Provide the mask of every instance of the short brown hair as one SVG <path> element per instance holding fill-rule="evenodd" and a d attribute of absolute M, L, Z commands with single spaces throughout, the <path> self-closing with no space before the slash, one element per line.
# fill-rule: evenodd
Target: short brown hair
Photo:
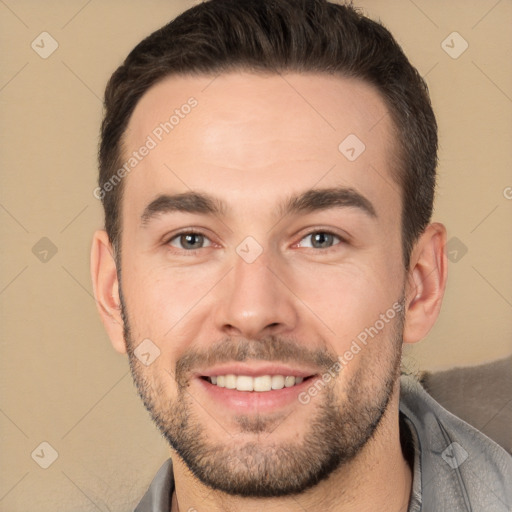
<path fill-rule="evenodd" d="M 334 4 L 325 0 L 209 0 L 191 8 L 138 44 L 111 77 L 106 88 L 99 154 L 99 187 L 103 188 L 122 164 L 122 138 L 137 102 L 149 88 L 170 75 L 185 74 L 215 74 L 239 70 L 259 71 L 267 73 L 300 72 L 326 73 L 358 78 L 374 86 L 384 100 L 394 123 L 397 140 L 399 168 L 393 175 L 402 192 L 402 240 L 404 265 L 408 268 L 411 248 L 429 222 L 432 214 L 437 167 L 437 126 L 425 82 L 408 60 L 390 32 L 382 25 L 366 17 L 351 5 Z M 121 226 L 121 205 L 123 182 L 101 197 L 105 214 L 105 228 L 116 252 L 120 250 Z"/>

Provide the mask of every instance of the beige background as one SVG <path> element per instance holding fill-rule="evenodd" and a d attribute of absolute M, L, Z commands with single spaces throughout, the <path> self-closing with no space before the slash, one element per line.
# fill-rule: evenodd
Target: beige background
<path fill-rule="evenodd" d="M 124 358 L 113 351 L 96 312 L 89 275 L 89 251 L 92 232 L 102 224 L 100 204 L 92 195 L 96 180 L 96 155 L 103 89 L 109 76 L 138 40 L 161 26 L 193 2 L 163 0 L 59 1 L 0 0 L 0 103 L 3 114 L 0 135 L 2 186 L 0 209 L 2 248 L 0 287 L 2 334 L 0 378 L 0 421 L 2 464 L 0 483 L 0 511 L 41 511 L 122 511 L 132 509 L 159 465 L 167 456 L 167 449 L 138 399 Z M 512 4 L 510 0 L 357 1 L 371 17 L 380 18 L 393 32 L 420 73 L 426 76 L 441 130 L 440 175 L 435 219 L 446 223 L 450 238 L 456 237 L 468 250 L 451 265 L 447 293 L 440 319 L 428 338 L 409 351 L 407 365 L 417 369 L 440 369 L 495 360 L 512 353 L 512 199 L 512 151 L 512 75 L 509 60 L 512 50 Z M 43 60 L 30 46 L 42 31 L 48 31 L 60 46 L 51 56 Z M 458 31 L 470 47 L 455 60 L 440 45 L 451 32 Z M 59 456 L 47 470 L 35 463 L 49 457 L 49 449 L 39 458 L 41 441 L 49 443 Z M 41 262 L 47 242 L 33 248 L 43 236 L 51 240 L 58 252 Z"/>

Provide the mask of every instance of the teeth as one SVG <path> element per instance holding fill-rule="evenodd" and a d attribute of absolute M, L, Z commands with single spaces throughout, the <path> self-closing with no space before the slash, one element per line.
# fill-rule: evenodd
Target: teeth
<path fill-rule="evenodd" d="M 273 390 L 279 390 L 285 387 L 292 387 L 303 382 L 304 378 L 300 377 L 277 375 L 266 375 L 254 377 L 241 375 L 228 374 L 210 377 L 209 380 L 212 384 L 229 389 L 235 389 L 239 391 L 248 391 L 265 392 Z"/>
<path fill-rule="evenodd" d="M 284 386 L 286 387 L 290 387 L 294 386 L 295 382 L 295 377 L 291 376 L 287 376 L 284 381 Z"/>
<path fill-rule="evenodd" d="M 254 380 L 252 377 L 248 376 L 238 376 L 236 380 L 236 389 L 239 391 L 253 391 L 254 389 Z"/>
<path fill-rule="evenodd" d="M 264 392 L 272 390 L 271 383 L 272 380 L 270 376 L 266 375 L 267 376 L 260 376 L 256 377 L 253 379 L 254 383 L 253 387 L 254 391 L 260 392 Z"/>
<path fill-rule="evenodd" d="M 283 388 L 284 386 L 285 379 L 286 378 L 281 375 L 273 375 L 271 379 L 271 386 L 273 390 L 278 390 Z"/>
<path fill-rule="evenodd" d="M 235 389 L 237 385 L 237 378 L 235 375 L 231 374 L 225 376 L 225 387 L 228 389 Z"/>

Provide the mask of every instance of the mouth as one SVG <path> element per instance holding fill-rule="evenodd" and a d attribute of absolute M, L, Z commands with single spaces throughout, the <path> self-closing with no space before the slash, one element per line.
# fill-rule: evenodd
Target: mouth
<path fill-rule="evenodd" d="M 279 390 L 296 386 L 300 384 L 306 379 L 311 378 L 311 376 L 307 377 L 288 375 L 261 375 L 257 376 L 229 374 L 217 375 L 202 378 L 216 387 L 246 392 L 256 392 L 261 393 Z"/>
<path fill-rule="evenodd" d="M 300 405 L 298 398 L 300 393 L 304 391 L 319 374 L 318 368 L 295 368 L 287 365 L 264 363 L 249 364 L 245 363 L 223 365 L 201 371 L 195 374 L 195 386 L 205 394 L 206 403 L 214 406 L 217 413 L 224 414 L 251 414 L 274 413 Z"/>

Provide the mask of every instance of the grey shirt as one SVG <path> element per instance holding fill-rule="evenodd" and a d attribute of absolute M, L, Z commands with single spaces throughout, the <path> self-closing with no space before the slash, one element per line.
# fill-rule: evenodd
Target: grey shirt
<path fill-rule="evenodd" d="M 412 456 L 413 482 L 408 512 L 512 512 L 512 456 L 488 437 L 446 410 L 429 395 L 413 377 L 402 375 L 400 397 L 401 439 L 405 452 L 410 448 Z M 174 490 L 174 484 L 171 460 L 169 459 L 160 468 L 147 491 L 134 512 L 170 512 L 171 497 Z"/>

